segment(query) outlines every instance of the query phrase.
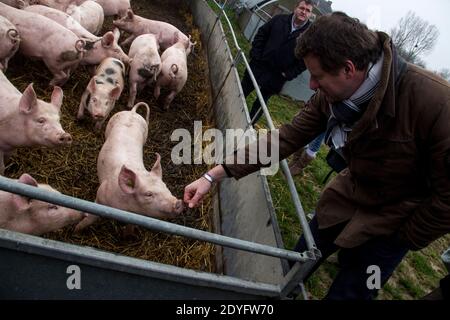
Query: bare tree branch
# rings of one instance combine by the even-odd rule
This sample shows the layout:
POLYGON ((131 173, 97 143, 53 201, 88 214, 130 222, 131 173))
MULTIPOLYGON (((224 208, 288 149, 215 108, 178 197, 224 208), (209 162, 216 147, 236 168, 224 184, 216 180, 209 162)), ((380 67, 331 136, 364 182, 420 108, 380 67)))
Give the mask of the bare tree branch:
POLYGON ((431 51, 434 47, 439 36, 439 32, 436 26, 431 24, 414 14, 414 12, 410 11, 405 16, 401 18, 397 26, 390 31, 391 37, 398 50, 400 55, 408 61, 417 64, 424 64, 421 58, 423 55, 431 51))

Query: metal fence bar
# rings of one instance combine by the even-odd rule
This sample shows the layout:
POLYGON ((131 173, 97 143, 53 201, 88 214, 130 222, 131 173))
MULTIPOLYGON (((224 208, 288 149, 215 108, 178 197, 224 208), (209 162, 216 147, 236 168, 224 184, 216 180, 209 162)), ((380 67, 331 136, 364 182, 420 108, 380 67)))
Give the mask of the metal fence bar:
POLYGON ((301 262, 305 262, 312 259, 304 254, 242 240, 215 234, 209 232, 187 227, 121 210, 102 205, 35 187, 24 184, 11 179, 0 176, 0 189, 9 192, 74 209, 106 218, 111 218, 126 223, 135 224, 149 229, 209 242, 228 247, 280 258, 301 262))
MULTIPOLYGON (((300 222, 307 244, 308 250, 317 250, 317 248, 308 223, 298 195, 296 187, 286 161, 284 159, 281 163, 281 167, 286 178, 288 185, 298 218, 300 222)), ((259 87, 245 55, 239 45, 232 25, 226 13, 221 5, 214 0, 213 1, 221 11, 221 16, 223 16, 227 23, 235 46, 238 51, 242 56, 242 60, 244 63, 254 87, 257 97, 259 100, 268 124, 270 130, 276 130, 266 104, 259 89, 259 87)), ((251 121, 247 127, 248 129, 251 124, 251 121)))

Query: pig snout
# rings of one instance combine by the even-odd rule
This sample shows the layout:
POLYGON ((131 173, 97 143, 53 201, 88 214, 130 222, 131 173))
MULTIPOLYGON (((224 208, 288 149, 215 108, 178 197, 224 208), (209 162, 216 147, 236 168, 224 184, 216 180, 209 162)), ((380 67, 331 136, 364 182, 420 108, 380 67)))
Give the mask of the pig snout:
POLYGON ((173 213, 176 215, 178 215, 182 213, 184 209, 183 201, 181 200, 176 200, 176 202, 174 204, 173 209, 173 213))
POLYGON ((62 145, 68 145, 72 143, 72 138, 70 134, 68 133, 63 133, 59 135, 58 139, 58 143, 62 145))
POLYGON ((105 117, 103 113, 93 113, 92 116, 94 120, 99 121, 104 119, 105 117))

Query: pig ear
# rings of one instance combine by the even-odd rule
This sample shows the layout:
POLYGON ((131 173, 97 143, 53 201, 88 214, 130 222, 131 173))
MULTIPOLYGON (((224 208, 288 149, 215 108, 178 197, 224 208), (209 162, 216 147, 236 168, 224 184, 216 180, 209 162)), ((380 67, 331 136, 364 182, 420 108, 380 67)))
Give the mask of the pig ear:
MULTIPOLYGON (((31 199, 26 197, 15 194, 13 194, 13 202, 16 207, 18 211, 22 211, 26 210, 30 207, 31 203, 31 199)), ((22 174, 20 178, 19 177, 18 182, 26 184, 32 186, 37 187, 38 185, 37 181, 34 178, 27 174, 22 174)))
POLYGON ((161 157, 157 152, 156 154, 157 158, 154 165, 153 166, 151 170, 151 172, 155 174, 160 178, 162 178, 161 158, 161 157))
POLYGON ((114 33, 111 31, 109 31, 103 35, 101 42, 103 47, 111 47, 114 42, 115 38, 114 37, 114 33))
POLYGON ((18 180, 18 182, 23 183, 28 185, 37 187, 38 185, 37 181, 32 177, 28 174, 24 173, 25 174, 22 174, 18 180))
POLYGON ((112 90, 110 94, 110 97, 115 100, 119 99, 121 93, 121 89, 120 85, 116 85, 112 90))
POLYGON ((51 99, 51 103, 59 109, 61 107, 63 99, 63 91, 60 87, 56 86, 55 86, 52 93, 51 99))
POLYGON ((115 42, 117 43, 119 41, 121 34, 119 28, 117 28, 117 27, 113 29, 114 39, 115 42))
POLYGON ((92 77, 88 84, 88 90, 90 93, 94 93, 96 88, 96 76, 92 77))
POLYGON ((178 31, 175 31, 173 35, 173 42, 174 44, 178 42, 179 40, 179 36, 178 31))
POLYGON ((132 194, 135 192, 137 181, 137 177, 135 173, 124 165, 123 165, 119 174, 118 180, 119 186, 122 191, 127 194, 132 194))
POLYGON ((126 14, 127 18, 131 20, 134 18, 134 14, 132 10, 130 9, 129 9, 126 14))
POLYGON ((37 99, 36 94, 33 88, 33 84, 31 83, 24 91, 21 98, 19 102, 19 110, 21 113, 30 114, 33 110, 34 108, 37 104, 37 99))

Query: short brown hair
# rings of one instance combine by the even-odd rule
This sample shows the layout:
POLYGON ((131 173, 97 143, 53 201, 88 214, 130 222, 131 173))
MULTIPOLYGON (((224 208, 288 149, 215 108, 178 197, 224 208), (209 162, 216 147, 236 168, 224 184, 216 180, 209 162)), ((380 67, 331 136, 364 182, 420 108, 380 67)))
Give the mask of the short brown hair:
POLYGON ((314 7, 314 3, 313 0, 299 0, 297 3, 296 7, 300 5, 299 4, 302 2, 305 2, 306 5, 310 5, 314 7))
POLYGON ((378 59, 381 53, 382 47, 377 33, 368 29, 366 25, 360 22, 357 18, 352 18, 342 12, 335 12, 329 15, 319 17, 297 40, 297 45, 295 51, 297 58, 301 59, 309 54, 312 54, 319 58, 322 69, 327 72, 334 73, 345 66, 345 60, 351 60, 358 70, 363 70, 371 63, 375 63, 378 59))

